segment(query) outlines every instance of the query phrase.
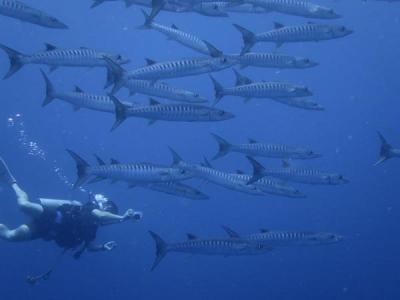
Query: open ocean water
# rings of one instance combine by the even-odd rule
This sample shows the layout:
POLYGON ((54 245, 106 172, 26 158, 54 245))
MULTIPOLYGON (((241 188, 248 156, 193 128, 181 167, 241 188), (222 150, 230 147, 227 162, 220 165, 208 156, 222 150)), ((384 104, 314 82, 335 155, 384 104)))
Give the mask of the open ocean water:
MULTIPOLYGON (((48 70, 46 66, 27 65, 7 80, 0 81, 1 100, 0 119, 0 154, 7 162, 19 183, 33 199, 44 197, 87 201, 87 191, 104 194, 118 204, 121 212, 131 208, 144 212, 144 219, 138 223, 124 223, 100 229, 97 239, 102 242, 114 239, 119 246, 110 253, 87 253, 78 262, 66 253, 49 279, 32 286, 25 282, 26 276, 46 271, 56 260, 61 251, 54 243, 38 240, 26 243, 0 243, 0 298, 9 300, 132 299, 219 299, 273 299, 284 300, 337 299, 400 300, 400 229, 399 174, 400 160, 395 158, 377 166, 380 144, 377 131, 381 131, 391 145, 400 147, 399 118, 400 114, 399 91, 400 3, 352 0, 314 0, 319 4, 331 7, 343 18, 332 20, 315 20, 276 13, 252 14, 231 13, 229 17, 214 18, 192 13, 161 12, 155 19, 157 23, 176 26, 212 43, 225 53, 238 53, 242 46, 242 38, 231 23, 237 23, 256 32, 271 30, 274 22, 290 25, 312 22, 344 25, 355 32, 344 38, 320 42, 284 44, 277 53, 308 57, 321 64, 317 67, 301 70, 281 70, 249 67, 239 71, 254 80, 281 81, 307 85, 314 93, 313 99, 325 107, 325 111, 308 111, 286 106, 269 99, 254 99, 245 104, 239 97, 226 96, 217 106, 236 115, 235 119, 213 123, 184 123, 159 121, 149 127, 145 119, 131 118, 110 134, 114 115, 83 109, 75 113, 70 105, 57 99, 42 109, 41 104, 45 96, 45 85, 39 69, 48 70), (197 163, 215 155, 218 146, 209 133, 215 133, 234 143, 245 143, 248 137, 265 142, 305 146, 323 154, 321 158, 310 160, 292 160, 291 165, 337 171, 350 180, 349 184, 334 186, 291 184, 306 194, 307 198, 289 198, 270 195, 259 197, 237 192, 195 178, 186 182, 209 196, 209 200, 199 201, 181 198, 137 187, 128 190, 126 183, 110 184, 106 181, 73 190, 71 185, 76 179, 75 165, 64 149, 72 149, 95 165, 94 153, 106 160, 114 158, 122 162, 151 162, 170 165, 171 157, 168 146, 174 148, 186 161, 197 163), (256 232, 260 229, 333 232, 343 236, 343 241, 330 245, 277 248, 262 255, 231 257, 169 253, 154 272, 149 272, 155 256, 155 245, 147 231, 152 230, 168 242, 184 241, 188 232, 203 238, 226 237, 220 225, 226 225, 243 234, 256 232)), ((139 6, 125 7, 121 1, 105 3, 95 9, 90 9, 91 1, 24 0, 26 4, 44 10, 69 25, 69 30, 54 30, 0 16, 0 43, 27 54, 44 50, 44 42, 63 48, 87 47, 120 54, 131 59, 128 70, 145 65, 145 58, 161 61, 201 55, 152 30, 137 30, 144 20, 139 6)), ((71 91, 76 84, 86 92, 104 94, 105 68, 68 68, 62 67, 48 75, 60 91, 71 91)), ((3 185, 0 192, 0 222, 14 228, 28 219, 18 210, 13 191, 3 185)), ((164 81, 171 85, 195 91, 213 102, 213 86, 207 74, 164 81)), ((227 171, 241 170, 251 174, 251 167, 244 155, 232 153, 212 163, 215 168, 227 171)), ((231 68, 212 74, 226 87, 233 86, 235 78, 231 68)), ((122 99, 146 103, 149 97, 137 94, 131 97, 123 90, 117 94, 122 99)), ((253 48, 253 52, 272 52, 275 46, 270 43, 260 43, 253 48)), ((9 66, 8 57, 0 52, 0 73, 5 75, 9 66)), ((279 159, 257 158, 267 167, 278 167, 281 163, 279 159)), ((162 103, 176 103, 161 99, 162 103)))

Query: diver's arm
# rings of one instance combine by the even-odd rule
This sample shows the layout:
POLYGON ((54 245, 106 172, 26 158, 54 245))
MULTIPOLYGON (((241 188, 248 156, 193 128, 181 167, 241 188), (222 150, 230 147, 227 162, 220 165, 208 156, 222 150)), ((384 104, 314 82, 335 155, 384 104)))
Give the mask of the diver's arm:
POLYGON ((139 212, 135 212, 131 209, 127 210, 125 214, 123 215, 118 215, 114 214, 104 211, 97 209, 92 210, 92 214, 102 225, 113 224, 118 223, 130 220, 139 220, 142 218, 142 214, 139 212))

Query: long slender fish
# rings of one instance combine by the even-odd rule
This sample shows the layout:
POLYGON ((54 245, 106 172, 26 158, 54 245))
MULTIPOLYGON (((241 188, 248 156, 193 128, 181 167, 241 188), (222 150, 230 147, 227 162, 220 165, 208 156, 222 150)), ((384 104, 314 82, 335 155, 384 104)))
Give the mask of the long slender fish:
POLYGON ((114 83, 113 94, 117 91, 124 85, 127 80, 136 79, 156 81, 162 79, 177 78, 202 74, 206 73, 217 72, 230 67, 238 62, 234 59, 223 55, 219 57, 202 57, 190 58, 161 62, 158 63, 151 60, 147 59, 148 65, 126 73, 118 64, 106 57, 105 60, 109 65, 109 69, 113 72, 114 83))
POLYGON ((282 82, 253 82, 247 81, 247 83, 237 81, 236 86, 228 88, 224 88, 215 78, 210 75, 210 77, 213 83, 215 92, 215 102, 218 103, 224 96, 228 95, 240 97, 245 98, 246 103, 253 98, 268 98, 270 99, 283 98, 304 97, 312 95, 312 93, 306 86, 298 85, 282 82))
MULTIPOLYGON (((146 7, 153 8, 153 0, 93 0, 93 2, 90 8, 94 8, 106 2, 124 2, 126 7, 128 8, 132 6, 133 5, 137 5, 146 7)), ((157 8, 165 11, 176 12, 186 12, 187 10, 183 7, 171 1, 165 1, 167 2, 163 3, 161 8, 157 8)))
POLYGON ((288 26, 279 23, 275 23, 274 29, 266 32, 256 34, 245 28, 234 23, 235 28, 239 30, 242 35, 244 45, 242 50, 242 54, 248 52, 257 42, 271 42, 276 44, 276 48, 281 47, 284 43, 305 42, 328 40, 342 38, 354 32, 344 26, 312 23, 302 24, 304 25, 288 26))
POLYGON ((375 166, 380 164, 391 158, 397 157, 400 158, 400 148, 394 148, 391 146, 380 132, 378 132, 378 135, 381 142, 380 156, 379 160, 375 163, 375 166))
MULTIPOLYGON (((56 99, 59 99, 66 102, 71 104, 73 106, 74 112, 82 108, 86 108, 92 110, 111 113, 115 113, 115 107, 114 103, 109 96, 103 95, 99 95, 91 94, 84 92, 80 87, 76 86, 74 91, 68 92, 63 92, 57 91, 45 73, 42 70, 42 75, 45 81, 46 85, 46 96, 41 106, 45 106, 47 105, 56 99)), ((132 102, 122 102, 126 106, 132 106, 132 102)))
POLYGON ((171 27, 156 23, 150 17, 146 12, 142 10, 145 20, 144 25, 141 26, 140 29, 153 29, 167 36, 169 40, 173 40, 185 46, 203 54, 208 55, 214 57, 220 57, 223 53, 219 50, 209 43, 190 33, 179 30, 176 25, 172 25, 171 27))
POLYGON ((204 200, 209 199, 209 197, 197 189, 182 183, 178 182, 167 182, 165 183, 154 183, 143 185, 141 187, 155 191, 165 193, 167 194, 190 199, 195 200, 204 200))
POLYGON ((263 254, 271 250, 269 248, 260 243, 236 239, 199 239, 192 234, 188 234, 188 240, 184 242, 178 243, 168 244, 159 236, 150 230, 150 234, 154 240, 156 245, 156 257, 151 269, 152 271, 156 268, 168 252, 176 252, 192 254, 205 255, 239 256, 250 255, 263 254))
POLYGON ((309 58, 286 55, 274 53, 245 53, 244 55, 234 54, 232 56, 237 59, 242 69, 250 66, 257 67, 267 68, 288 69, 302 69, 314 67, 319 65, 318 63, 313 61, 309 58))
POLYGON ((263 157, 285 159, 312 159, 321 157, 321 155, 309 149, 302 147, 297 147, 281 144, 260 143, 253 139, 249 139, 249 143, 233 145, 223 138, 215 134, 212 134, 218 144, 219 148, 218 152, 213 158, 214 160, 222 157, 226 155, 231 152, 235 152, 245 154, 249 156, 263 157))
POLYGON ((248 194, 260 196, 265 196, 266 194, 270 194, 295 198, 304 198, 305 196, 299 191, 287 185, 282 184, 276 180, 274 180, 267 178, 262 178, 254 184, 247 184, 252 177, 241 172, 233 173, 225 172, 214 169, 206 159, 204 164, 191 164, 184 161, 182 159, 173 149, 170 149, 173 157, 173 166, 181 168, 196 177, 226 188, 232 190, 242 192, 248 194))
POLYGON ((139 105, 127 106, 122 103, 115 97, 111 95, 111 98, 115 104, 116 120, 111 130, 115 129, 124 121, 129 117, 135 117, 148 119, 150 125, 159 120, 165 121, 182 122, 211 122, 228 120, 234 117, 234 115, 225 111, 210 107, 199 105, 181 103, 183 104, 162 104, 153 99, 150 99, 150 105, 139 105))
POLYGON ((67 151, 75 161, 77 169, 77 179, 74 185, 75 188, 83 185, 90 177, 94 178, 88 183, 92 183, 108 179, 115 181, 124 181, 129 183, 130 185, 135 184, 146 184, 166 182, 177 181, 187 179, 192 176, 180 168, 172 167, 167 167, 155 164, 149 163, 123 164, 113 160, 110 164, 106 164, 103 160, 97 158, 99 165, 91 166, 82 158, 77 154, 69 149, 67 151))
POLYGON ((19 1, 13 0, 0 0, 0 15, 2 15, 17 19, 26 22, 38 25, 44 27, 48 28, 61 29, 68 29, 68 26, 56 18, 50 15, 45 12, 31 7, 19 1))
POLYGON ((116 64, 124 64, 129 62, 129 59, 124 58, 118 54, 111 54, 87 48, 69 49, 62 49, 50 44, 46 44, 46 51, 30 55, 23 54, 4 45, 0 44, 0 48, 4 50, 9 57, 10 63, 10 67, 8 73, 4 76, 4 80, 10 77, 25 65, 30 64, 35 64, 48 65, 52 71, 59 67, 107 67, 107 64, 104 60, 105 56, 116 64))
POLYGON ((130 94, 132 95, 136 93, 143 94, 148 96, 164 98, 170 100, 181 102, 192 103, 205 103, 209 101, 205 98, 201 97, 198 93, 184 89, 171 86, 163 82, 154 82, 147 80, 139 80, 134 79, 130 80, 124 81, 124 87, 128 89, 130 94))
POLYGON ((257 161, 254 158, 247 156, 248 160, 249 160, 253 167, 253 174, 252 178, 248 181, 249 185, 255 182, 264 177, 271 177, 294 182, 308 184, 336 185, 348 183, 349 181, 343 177, 343 175, 335 173, 326 172, 314 169, 302 168, 296 168, 292 167, 285 161, 282 168, 272 168, 266 169, 257 161))
POLYGON ((274 231, 266 229, 261 229, 259 233, 255 233, 246 235, 241 235, 236 232, 230 228, 226 226, 222 226, 230 238, 234 239, 238 239, 258 242, 268 247, 274 248, 277 247, 305 246, 309 246, 326 245, 336 243, 342 240, 342 236, 332 233, 321 232, 301 231, 274 231))
POLYGON ((253 5, 256 7, 260 7, 264 8, 268 12, 275 12, 292 15, 310 18, 323 19, 336 19, 341 17, 331 8, 326 7, 312 3, 307 1, 297 0, 245 0, 245 2, 253 5))

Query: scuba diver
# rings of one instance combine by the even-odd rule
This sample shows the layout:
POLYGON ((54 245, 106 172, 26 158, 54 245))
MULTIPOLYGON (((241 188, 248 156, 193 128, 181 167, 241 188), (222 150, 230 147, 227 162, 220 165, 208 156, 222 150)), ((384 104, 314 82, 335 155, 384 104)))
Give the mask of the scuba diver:
MULTIPOLYGON (((46 241, 53 241, 65 251, 70 250, 75 251, 74 258, 77 259, 86 251, 92 252, 107 251, 111 251, 116 247, 116 243, 112 241, 101 244, 94 243, 98 229, 102 226, 119 223, 132 220, 137 221, 142 218, 142 213, 128 209, 123 215, 119 215, 117 205, 100 194, 91 195, 89 201, 84 204, 78 201, 74 201, 55 199, 47 199, 39 198, 39 203, 31 202, 26 192, 20 188, 3 159, 0 156, 0 183, 8 184, 16 193, 18 206, 22 212, 32 219, 29 223, 22 225, 15 229, 9 229, 6 225, 0 224, 0 239, 11 242, 21 242, 42 239, 46 241)), ((52 270, 50 270, 42 276, 28 278, 28 282, 42 279, 46 279, 52 270)))

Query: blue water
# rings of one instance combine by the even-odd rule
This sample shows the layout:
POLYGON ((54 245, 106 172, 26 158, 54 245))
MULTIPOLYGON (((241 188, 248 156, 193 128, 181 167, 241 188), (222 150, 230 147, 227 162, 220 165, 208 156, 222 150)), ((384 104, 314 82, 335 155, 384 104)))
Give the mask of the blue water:
MULTIPOLYGON (((281 48, 282 53, 309 57, 321 63, 319 67, 306 70, 282 70, 247 68, 243 73, 256 80, 279 80, 308 85, 314 92, 316 100, 327 108, 324 112, 303 111, 260 98, 245 105, 239 98, 226 97, 219 106, 237 115, 235 119, 219 123, 176 123, 160 122, 148 127, 146 120, 130 119, 110 135, 113 115, 84 110, 74 113, 69 105, 58 100, 43 109, 44 85, 37 66, 27 66, 10 79, 0 82, 1 97, 0 122, 0 153, 7 161, 21 185, 33 199, 40 196, 86 201, 86 193, 70 188, 66 182, 75 180, 75 167, 65 148, 73 149, 94 164, 94 152, 105 159, 114 158, 124 162, 147 161, 166 164, 171 160, 167 146, 173 146, 187 161, 198 162, 215 154, 217 147, 209 133, 214 132, 234 143, 243 142, 249 137, 262 141, 306 146, 324 154, 322 158, 293 164, 338 171, 350 179, 351 184, 338 186, 297 186, 309 196, 305 199, 249 196, 196 180, 189 182, 210 196, 208 201, 192 201, 141 189, 127 189, 125 184, 100 183, 87 187, 90 191, 103 193, 118 203, 121 211, 131 208, 145 212, 141 223, 127 223, 104 228, 98 234, 98 241, 116 240, 119 246, 111 253, 86 254, 79 262, 66 255, 49 281, 33 287, 25 283, 25 275, 43 273, 56 259, 60 251, 54 244, 38 241, 21 244, 0 243, 0 283, 2 299, 98 299, 349 299, 400 299, 399 225, 400 209, 398 192, 400 160, 392 160, 378 167, 372 165, 378 158, 380 144, 376 133, 379 129, 392 144, 400 147, 398 89, 400 4, 353 1, 322 1, 318 2, 331 6, 344 17, 331 23, 346 25, 355 30, 354 34, 342 39, 317 43, 286 44, 281 48), (344 236, 342 243, 326 246, 277 249, 266 255, 230 258, 168 254, 155 272, 149 271, 154 258, 154 243, 146 231, 153 230, 170 242, 184 240, 187 231, 202 237, 223 237, 222 223, 244 233, 256 232, 260 228, 335 232, 344 236)), ((49 30, 0 16, 0 42, 24 53, 32 53, 44 49, 43 42, 69 48, 84 46, 122 54, 132 59, 129 69, 143 65, 144 59, 165 60, 198 55, 193 51, 166 39, 159 32, 135 30, 143 22, 139 7, 126 8, 120 3, 109 3, 94 10, 89 9, 90 1, 26 1, 26 3, 52 13, 70 26, 68 31, 49 30)), ((303 24, 307 19, 276 14, 256 15, 231 14, 230 18, 209 18, 195 14, 178 14, 161 12, 156 21, 167 25, 174 23, 180 28, 208 40, 227 53, 238 52, 242 44, 240 35, 231 24, 236 22, 257 32, 271 29, 273 20, 288 24, 303 24)), ((103 93, 104 70, 61 68, 50 75, 58 89, 67 91, 77 84, 85 91, 103 93)), ((12 227, 27 221, 18 210, 13 192, 4 187, 1 192, 0 221, 12 227)), ((213 88, 207 75, 169 80, 172 85, 195 90, 212 100, 213 88)), ((213 163, 217 169, 252 171, 246 159, 238 154, 231 154, 213 163)), ((214 75, 226 86, 234 84, 233 71, 227 70, 214 75)), ((5 73, 8 68, 8 58, 0 53, 0 73, 5 73)), ((253 51, 270 51, 274 45, 260 44, 253 51)), ((261 159, 265 165, 280 165, 279 160, 261 159)), ((146 96, 134 96, 135 101, 146 101, 146 96)), ((120 98, 126 98, 126 92, 120 92, 120 98)))

